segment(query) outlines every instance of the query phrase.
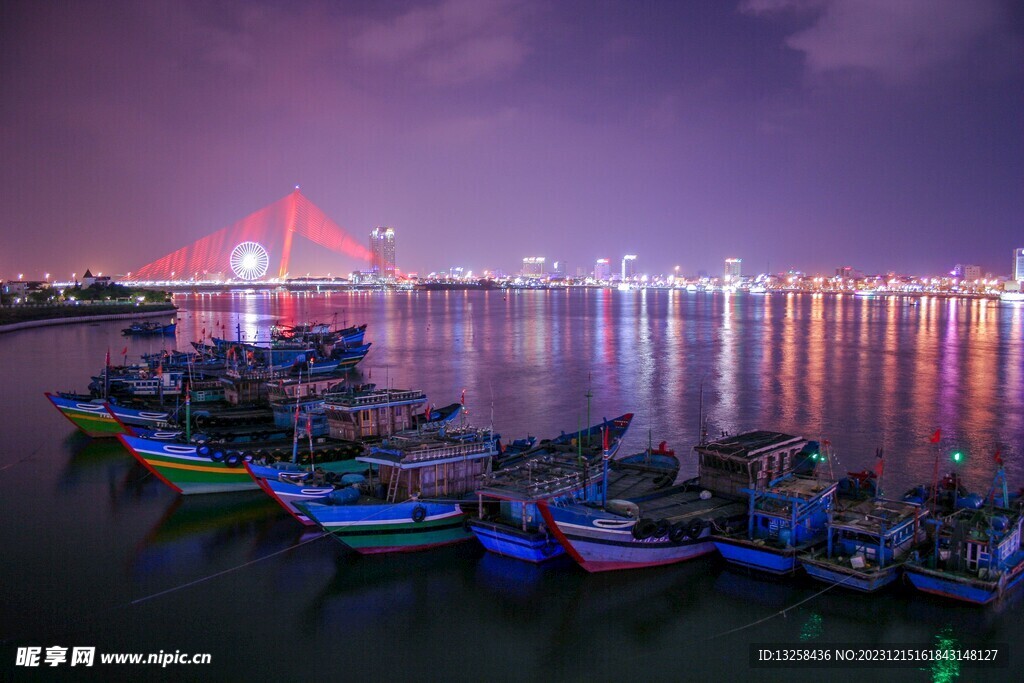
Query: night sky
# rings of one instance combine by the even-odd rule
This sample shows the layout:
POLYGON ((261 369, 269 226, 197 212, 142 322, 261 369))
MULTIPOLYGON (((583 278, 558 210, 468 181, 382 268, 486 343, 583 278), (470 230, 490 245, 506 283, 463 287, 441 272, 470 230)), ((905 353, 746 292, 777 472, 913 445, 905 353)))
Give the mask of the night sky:
MULTIPOLYGON (((423 274, 452 266, 517 272, 523 256, 540 255, 590 269, 595 258, 637 253, 640 272, 720 272, 724 257, 742 257, 746 274, 791 269, 830 274, 841 264, 872 272, 938 273, 965 262, 1008 275, 1013 247, 1024 247, 1024 12, 1020 3, 985 0, 767 0, 670 2, 532 2, 465 0, 430 2, 10 2, 0 3, 0 277, 70 277, 71 272, 127 273, 287 195, 295 186, 362 243, 375 224, 396 228, 398 267, 423 274)), ((321 250, 296 248, 292 271, 343 272, 358 265, 321 250)))

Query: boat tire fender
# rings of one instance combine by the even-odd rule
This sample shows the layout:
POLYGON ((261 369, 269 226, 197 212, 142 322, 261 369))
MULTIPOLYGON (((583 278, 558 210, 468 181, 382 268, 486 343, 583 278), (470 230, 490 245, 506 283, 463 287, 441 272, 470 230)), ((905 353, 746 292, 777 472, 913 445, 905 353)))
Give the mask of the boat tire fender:
POLYGON ((211 460, 215 462, 220 462, 225 459, 225 455, 224 451, 218 449, 213 451, 210 456, 211 460))
POLYGON ((233 468, 237 467, 241 464, 242 460, 242 455, 236 451, 229 451, 224 461, 226 467, 233 468))
POLYGON ((687 533, 690 538, 696 540, 700 535, 704 528, 704 521, 698 518, 692 520, 687 527, 687 533))
POLYGON ((655 530, 651 537, 661 538, 666 536, 670 533, 671 525, 667 520, 660 519, 655 522, 655 530))
POLYGON ((200 445, 197 449, 197 455, 204 457, 209 457, 211 450, 208 445, 200 445))
POLYGON ((418 505, 413 508, 412 512, 411 517, 414 522, 419 523, 423 522, 426 518, 427 512, 426 508, 421 505, 418 505))
POLYGON ((681 522, 672 526, 669 532, 669 537, 670 541, 676 544, 682 543, 688 537, 688 529, 686 525, 681 522))
POLYGON ((650 538, 656 530, 656 523, 649 519, 644 518, 640 519, 634 524, 632 532, 633 536, 638 540, 644 540, 650 538))

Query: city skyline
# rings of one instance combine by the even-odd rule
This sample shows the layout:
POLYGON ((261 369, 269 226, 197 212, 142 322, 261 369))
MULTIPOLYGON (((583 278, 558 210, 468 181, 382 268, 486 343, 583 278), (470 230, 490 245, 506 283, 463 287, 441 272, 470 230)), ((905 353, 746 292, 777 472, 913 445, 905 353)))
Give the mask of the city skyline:
MULTIPOLYGON (((867 272, 943 273, 959 263, 1010 276, 1007 253, 1024 245, 1024 132, 1018 122, 1024 103, 1024 8, 1012 2, 771 0, 706 3, 541 4, 532 2, 441 0, 376 4, 312 2, 297 9, 272 3, 109 3, 101 6, 4 3, 0 119, 3 148, 0 277, 131 272, 268 204, 297 184, 360 245, 374 226, 394 226, 402 235, 401 271, 424 273, 462 263, 514 273, 525 250, 566 259, 572 269, 606 256, 615 271, 623 254, 637 254, 643 272, 720 272, 723 257, 742 257, 745 272, 798 270, 828 273, 845 263, 867 272)), ((297 245, 291 272, 343 272, 368 266, 297 245)))

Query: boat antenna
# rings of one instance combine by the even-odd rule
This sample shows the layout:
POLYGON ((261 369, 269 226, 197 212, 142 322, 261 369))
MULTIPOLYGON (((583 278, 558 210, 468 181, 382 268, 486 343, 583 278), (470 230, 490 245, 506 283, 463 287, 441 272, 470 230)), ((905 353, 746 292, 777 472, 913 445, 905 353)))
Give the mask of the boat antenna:
POLYGON ((310 455, 310 471, 312 474, 315 470, 315 460, 313 443, 312 424, 312 412, 307 411, 306 415, 307 419, 307 431, 310 455))
MULTIPOLYGON (((299 392, 297 387, 296 394, 296 399, 295 412, 293 424, 293 444, 292 463, 298 463, 297 447, 299 428, 299 392)), ((299 373, 299 386, 301 386, 301 364, 298 369, 299 373)))
POLYGON ((586 395, 587 401, 587 421, 588 429, 587 436, 588 448, 591 443, 590 426, 591 428, 591 399, 593 395, 591 390, 592 382, 592 374, 588 372, 588 387, 586 395))
POLYGON ((706 427, 704 422, 703 409, 703 392, 704 382, 707 376, 707 372, 702 377, 699 386, 699 411, 698 434, 698 445, 704 445, 706 437, 706 427))

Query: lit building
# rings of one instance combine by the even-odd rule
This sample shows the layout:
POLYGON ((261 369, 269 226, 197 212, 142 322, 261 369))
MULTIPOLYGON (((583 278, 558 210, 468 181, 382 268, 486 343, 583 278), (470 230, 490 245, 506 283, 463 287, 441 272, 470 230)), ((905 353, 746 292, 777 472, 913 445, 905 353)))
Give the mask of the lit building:
POLYGON ((528 277, 543 277, 545 274, 545 263, 546 259, 543 257, 525 257, 522 262, 522 275, 528 277))
POLYGON ((567 269, 564 261, 554 261, 550 273, 554 277, 558 277, 560 278, 565 277, 567 269))
POLYGON ((389 227, 377 227, 370 232, 370 247, 371 257, 370 270, 379 277, 394 278, 395 274, 395 234, 393 229, 389 227))
POLYGON ((725 258, 724 279, 725 284, 733 284, 737 282, 741 279, 741 267, 742 259, 736 258, 725 258))
POLYGON ((600 258, 602 259, 597 259, 594 267, 593 276, 595 280, 602 281, 606 281, 610 279, 610 260, 606 258, 600 258))
POLYGON ((1014 279, 1018 281, 1024 281, 1024 248, 1019 248, 1014 250, 1014 279))
POLYGON ((962 274, 961 277, 965 280, 972 282, 981 279, 981 267, 978 265, 969 264, 963 266, 962 274))
POLYGON ((623 281, 632 280, 636 274, 636 263, 637 255, 628 254, 623 257, 621 265, 621 276, 623 281))

